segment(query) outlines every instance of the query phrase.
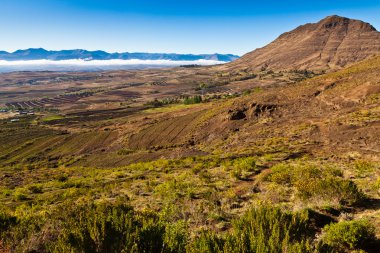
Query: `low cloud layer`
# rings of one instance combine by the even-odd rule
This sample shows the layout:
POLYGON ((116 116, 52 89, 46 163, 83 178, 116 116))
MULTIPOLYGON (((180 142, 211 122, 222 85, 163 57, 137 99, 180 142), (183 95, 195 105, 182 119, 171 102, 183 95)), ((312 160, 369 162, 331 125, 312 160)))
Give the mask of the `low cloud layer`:
POLYGON ((73 60, 62 60, 60 61, 44 60, 16 61, 8 61, 0 60, 0 72, 15 71, 37 71, 35 70, 44 71, 52 71, 56 70, 63 71, 88 70, 86 71, 105 70, 130 69, 140 69, 152 67, 171 67, 194 64, 203 66, 210 65, 222 64, 226 62, 210 60, 182 61, 160 60, 123 60, 119 59, 109 60, 92 60, 88 61, 79 59, 73 60))

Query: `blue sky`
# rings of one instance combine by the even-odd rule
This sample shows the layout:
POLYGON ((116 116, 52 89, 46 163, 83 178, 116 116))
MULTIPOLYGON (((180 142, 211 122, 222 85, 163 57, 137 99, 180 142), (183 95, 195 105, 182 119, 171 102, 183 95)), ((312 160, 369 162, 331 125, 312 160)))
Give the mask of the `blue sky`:
POLYGON ((265 45, 283 33, 305 23, 316 22, 328 15, 336 14, 366 21, 380 29, 380 0, 319 0, 315 1, 295 0, 249 0, 188 0, 184 1, 178 0, 0 0, 0 50, 11 51, 33 47, 41 47, 52 50, 80 48, 91 50, 99 49, 111 52, 158 52, 191 53, 232 53, 241 55, 254 49, 265 45))

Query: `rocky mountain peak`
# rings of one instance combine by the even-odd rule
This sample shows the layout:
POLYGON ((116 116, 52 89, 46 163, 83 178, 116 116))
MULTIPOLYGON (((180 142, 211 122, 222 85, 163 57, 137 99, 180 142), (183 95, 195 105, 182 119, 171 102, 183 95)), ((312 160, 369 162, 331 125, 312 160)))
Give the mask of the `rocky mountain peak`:
POLYGON ((364 31, 376 31, 376 30, 373 26, 368 23, 358 20, 351 19, 344 17, 333 15, 334 16, 329 16, 323 19, 319 22, 318 23, 320 29, 333 29, 337 27, 342 27, 353 30, 357 32, 364 31))
POLYGON ((227 66, 231 68, 244 68, 259 69, 263 66, 274 69, 316 69, 321 70, 338 69, 350 64, 354 63, 374 55, 380 54, 380 33, 371 25, 362 21, 334 15, 326 17, 317 23, 311 23, 303 25, 289 32, 283 34, 270 44, 247 54, 227 66))

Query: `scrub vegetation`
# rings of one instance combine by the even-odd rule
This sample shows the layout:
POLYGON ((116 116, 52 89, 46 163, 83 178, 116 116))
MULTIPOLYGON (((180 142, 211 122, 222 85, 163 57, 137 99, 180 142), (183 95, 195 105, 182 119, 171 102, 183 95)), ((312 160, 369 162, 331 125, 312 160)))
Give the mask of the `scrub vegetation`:
POLYGON ((121 71, 98 73, 18 73, 0 75, 0 86, 8 89, 7 97, 0 97, 2 112, 0 119, 0 252, 226 252, 377 252, 379 248, 380 228, 380 165, 379 152, 380 142, 379 85, 380 57, 375 57, 342 70, 325 74, 302 70, 275 71, 268 68, 233 70, 222 67, 196 67, 165 70, 121 71), (24 101, 17 101, 21 93, 11 93, 15 89, 38 89, 31 92, 23 91, 24 101), (43 84, 22 86, 32 79, 44 80, 43 84), (64 97, 58 87, 68 87, 64 97))

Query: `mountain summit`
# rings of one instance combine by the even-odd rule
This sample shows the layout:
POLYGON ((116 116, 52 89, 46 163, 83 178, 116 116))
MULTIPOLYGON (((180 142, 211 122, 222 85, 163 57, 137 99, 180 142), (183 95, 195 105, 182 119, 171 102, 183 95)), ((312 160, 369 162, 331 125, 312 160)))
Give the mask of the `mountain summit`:
POLYGON ((334 15, 335 16, 329 16, 316 23, 302 25, 294 30, 283 34, 270 44, 247 54, 228 65, 232 67, 248 67, 254 69, 265 67, 276 69, 338 69, 347 65, 361 60, 376 54, 380 54, 380 33, 371 25, 362 21, 347 18, 334 15))

